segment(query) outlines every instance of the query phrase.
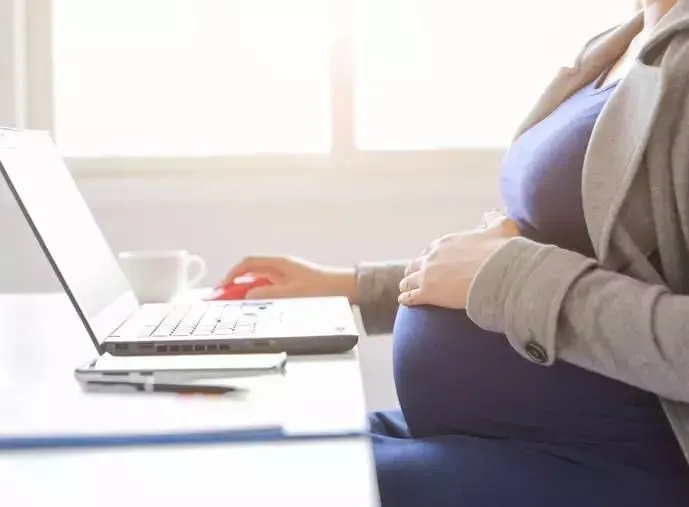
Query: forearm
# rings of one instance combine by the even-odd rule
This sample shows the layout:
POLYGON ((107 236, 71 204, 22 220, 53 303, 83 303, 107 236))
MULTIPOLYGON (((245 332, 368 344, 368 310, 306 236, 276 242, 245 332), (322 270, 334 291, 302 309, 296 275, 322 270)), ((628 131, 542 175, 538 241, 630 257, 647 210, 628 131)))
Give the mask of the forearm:
POLYGON ((535 355, 529 352, 529 347, 540 347, 545 357, 541 364, 550 364, 557 358, 675 400, 689 402, 689 349, 686 345, 689 334, 689 297, 670 293, 666 287, 647 284, 628 276, 599 268, 593 259, 552 246, 541 245, 522 238, 509 241, 483 265, 470 288, 467 309, 469 316, 481 327, 506 334, 513 347, 526 358, 535 360, 535 355))
POLYGON ((399 284, 404 275, 404 271, 408 263, 407 261, 391 261, 393 262, 369 263, 360 263, 356 268, 356 277, 357 295, 355 301, 360 309, 364 326, 368 334, 386 334, 392 331, 396 314, 398 308, 399 284))

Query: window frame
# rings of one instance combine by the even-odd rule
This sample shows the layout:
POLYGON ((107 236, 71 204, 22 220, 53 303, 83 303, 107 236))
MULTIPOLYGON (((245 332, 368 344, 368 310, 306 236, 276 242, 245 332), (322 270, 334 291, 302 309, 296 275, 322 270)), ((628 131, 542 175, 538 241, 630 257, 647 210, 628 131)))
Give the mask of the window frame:
MULTIPOLYGON (((360 150, 356 147, 354 127, 355 117, 354 89, 355 63, 353 52, 352 6, 350 0, 334 0, 333 37, 331 48, 331 149, 329 153, 316 155, 306 154, 237 155, 186 157, 66 157, 65 162, 75 175, 86 176, 179 175, 185 173, 219 175, 232 175, 244 173, 265 177, 275 174, 304 174, 317 178, 328 178, 330 174, 340 178, 348 178, 353 175, 368 175, 372 172, 413 177, 422 168, 425 174, 436 174, 440 177, 449 172, 482 170, 486 168, 497 169, 496 165, 504 151, 504 147, 397 151, 360 150)), ((52 35, 53 0, 0 0, 13 3, 16 12, 23 12, 24 35, 22 55, 14 54, 15 59, 23 62, 23 108, 15 123, 22 127, 44 130, 55 136, 54 121, 52 35)))

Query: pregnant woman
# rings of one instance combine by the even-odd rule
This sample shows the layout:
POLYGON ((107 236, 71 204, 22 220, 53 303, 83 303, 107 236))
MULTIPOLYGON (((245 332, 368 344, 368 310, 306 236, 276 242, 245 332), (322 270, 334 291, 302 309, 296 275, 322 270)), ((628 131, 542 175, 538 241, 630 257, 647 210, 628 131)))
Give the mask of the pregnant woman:
POLYGON ((230 270, 229 279, 248 272, 266 274, 274 284, 253 290, 251 298, 328 295, 345 295, 360 308, 368 333, 394 332, 394 376, 402 412, 371 414, 371 428, 383 507, 486 506, 689 506, 689 155, 689 0, 645 0, 639 15, 588 42, 572 68, 562 68, 521 126, 503 161, 500 187, 506 213, 488 212, 476 229, 439 238, 407 263, 362 263, 351 269, 335 269, 288 257, 249 257, 230 270))

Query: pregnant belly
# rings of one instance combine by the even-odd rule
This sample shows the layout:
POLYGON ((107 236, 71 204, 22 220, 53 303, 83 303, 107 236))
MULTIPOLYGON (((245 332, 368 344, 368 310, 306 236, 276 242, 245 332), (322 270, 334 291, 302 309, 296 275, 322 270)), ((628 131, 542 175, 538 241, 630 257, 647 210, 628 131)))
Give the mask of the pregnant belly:
POLYGON ((393 356, 395 384, 400 405, 413 436, 424 436, 466 430, 466 424, 473 426, 489 414, 484 414, 508 388, 503 385, 509 378, 499 365, 514 359, 515 354, 503 335, 488 332, 480 328, 469 319, 465 311, 451 310, 433 307, 421 307, 409 308, 401 306, 398 311, 393 334, 394 338, 393 356))
POLYGON ((489 434, 494 437, 519 435, 528 436, 534 427, 556 435, 569 434, 591 435, 609 429, 611 435, 618 435, 626 429, 615 416, 620 413, 625 415, 624 420, 633 422, 626 430, 636 436, 648 431, 648 424, 660 414, 656 397, 632 387, 559 361, 549 368, 539 366, 521 357, 510 345, 504 335, 488 332, 475 325, 464 312, 433 307, 399 308, 395 323, 393 356, 395 382, 400 405, 411 432, 415 437, 453 433, 489 434), (604 421, 617 419, 614 425, 604 421))

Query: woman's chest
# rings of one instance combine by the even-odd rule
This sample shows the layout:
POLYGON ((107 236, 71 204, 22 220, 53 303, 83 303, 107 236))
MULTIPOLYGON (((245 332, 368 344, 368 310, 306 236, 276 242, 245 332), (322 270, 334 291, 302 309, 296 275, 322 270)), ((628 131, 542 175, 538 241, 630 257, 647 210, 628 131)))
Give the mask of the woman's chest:
POLYGON ((562 104, 547 117, 523 133, 510 147, 503 161, 501 175, 501 193, 511 218, 517 222, 523 235, 537 241, 550 243, 591 256, 593 251, 587 232, 582 203, 582 173, 588 145, 597 119, 613 88, 596 89, 592 83, 575 94, 562 104))

